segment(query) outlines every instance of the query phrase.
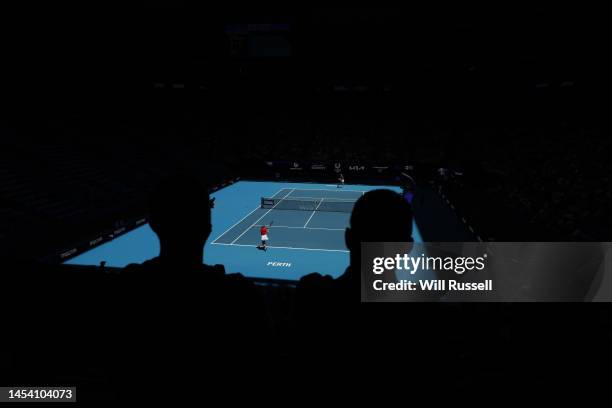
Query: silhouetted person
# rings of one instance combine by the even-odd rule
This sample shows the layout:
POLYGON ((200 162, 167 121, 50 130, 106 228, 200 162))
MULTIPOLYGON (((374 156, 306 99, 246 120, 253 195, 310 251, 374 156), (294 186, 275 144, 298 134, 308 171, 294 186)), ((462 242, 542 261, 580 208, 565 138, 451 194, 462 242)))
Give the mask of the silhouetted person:
POLYGON ((413 215, 411 206, 401 195, 390 190, 373 190, 365 194, 355 203, 350 220, 350 225, 345 232, 346 245, 350 252, 350 264, 343 275, 333 281, 330 277, 322 277, 318 274, 308 275, 302 278, 298 290, 310 285, 323 286, 327 285, 333 287, 335 298, 348 302, 354 302, 358 299, 360 287, 361 242, 413 242, 412 229, 413 215))
POLYGON ((205 243, 211 232, 211 204, 207 191, 195 178, 188 176, 176 176, 165 181, 151 194, 149 206, 149 224, 158 237, 160 244, 160 255, 139 265, 129 265, 122 271, 124 311, 121 318, 123 322, 122 343, 126 347, 122 354, 122 373, 125 385, 137 380, 150 391, 163 381, 183 382, 199 382, 207 371, 231 362, 244 356, 237 347, 249 338, 249 347, 257 348, 266 327, 266 317, 263 303, 254 284, 238 274, 226 274, 223 265, 207 266, 202 263, 205 243))
POLYGON ((364 325, 359 314, 361 246, 361 242, 412 242, 412 208, 401 195, 390 190, 375 190, 365 194, 356 202, 350 218, 350 224, 345 233, 346 245, 350 252, 350 264, 343 275, 335 279, 328 275, 313 274, 303 277, 298 284, 296 296, 296 319, 298 327, 297 340, 303 342, 302 352, 307 356, 304 360, 305 365, 322 358, 356 358, 352 354, 341 356, 347 344, 355 344, 356 339, 364 339, 364 333, 358 328, 364 325), (322 344, 335 344, 335 348, 318 347, 322 344))
POLYGON ((359 291, 360 284, 361 242, 412 242, 413 215, 411 206, 401 195, 390 190, 374 190, 363 195, 356 203, 350 218, 350 226, 346 230, 345 235, 346 245, 350 252, 350 265, 342 276, 336 280, 336 286, 342 291, 342 295, 358 297, 353 291, 359 291))
POLYGON ((204 245, 212 230, 210 201, 208 193, 196 179, 189 176, 179 176, 164 181, 156 188, 150 198, 149 207, 149 225, 159 238, 160 246, 159 257, 154 261, 163 264, 170 264, 183 267, 200 267, 202 263, 204 245))

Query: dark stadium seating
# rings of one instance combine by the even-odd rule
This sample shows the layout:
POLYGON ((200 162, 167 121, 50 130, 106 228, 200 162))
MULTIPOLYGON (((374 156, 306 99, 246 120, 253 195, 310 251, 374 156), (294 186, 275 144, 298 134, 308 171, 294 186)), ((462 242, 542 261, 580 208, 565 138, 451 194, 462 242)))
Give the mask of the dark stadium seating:
MULTIPOLYGON (((340 119, 300 120, 247 119, 240 127, 213 126, 196 120, 196 128, 187 131, 193 137, 171 149, 158 149, 162 141, 139 138, 147 130, 134 127, 116 129, 112 149, 103 143, 58 142, 51 140, 39 142, 15 134, 15 130, 4 129, 0 191, 3 237, 45 235, 51 242, 33 241, 29 243, 32 252, 42 256, 68 247, 115 225, 118 220, 141 215, 144 196, 154 183, 177 166, 200 172, 214 184, 235 176, 249 176, 249 166, 272 158, 283 160, 335 160, 398 163, 414 163, 417 167, 433 169, 421 179, 436 180, 435 167, 446 166, 464 169, 462 176, 444 182, 443 193, 484 238, 497 240, 514 239, 522 234, 532 237, 578 240, 604 239, 609 226, 602 223, 601 211, 592 207, 593 203, 608 203, 611 195, 607 190, 609 166, 604 158, 607 148, 591 148, 607 142, 601 132, 548 121, 532 128, 490 128, 458 130, 468 142, 463 146, 456 141, 457 130, 453 132, 409 126, 409 122, 383 118, 379 119, 344 120, 340 119), (479 140, 489 134, 497 140, 474 149, 470 139, 479 140), (215 159, 202 168, 198 153, 215 159), (470 169, 468 163, 481 159, 485 167, 470 169), (438 146, 453 146, 452 150, 440 150, 438 146), (508 216, 500 217, 498 211, 505 211, 508 216), (236 143, 232 140, 246 140, 246 144, 236 143), (529 141, 531 149, 521 149, 529 141), (246 136, 238 133, 246 129, 246 136)), ((69 131, 78 135, 92 137, 101 132, 78 121, 69 125, 55 123, 40 131, 55 134, 69 131)), ((182 138, 186 131, 171 125, 164 131, 182 138)))

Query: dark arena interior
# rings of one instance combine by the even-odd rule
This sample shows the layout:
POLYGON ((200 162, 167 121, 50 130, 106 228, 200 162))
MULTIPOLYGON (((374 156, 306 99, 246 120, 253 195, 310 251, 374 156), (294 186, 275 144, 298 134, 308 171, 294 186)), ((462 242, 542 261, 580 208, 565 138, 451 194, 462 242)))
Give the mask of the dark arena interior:
POLYGON ((4 320, 0 357, 1 387, 76 387, 77 401, 110 403, 190 399, 213 402, 213 395, 292 401, 325 393, 386 395, 418 390, 523 390, 587 378, 592 366, 608 365, 612 315, 607 302, 520 302, 400 302, 373 304, 357 301, 360 245, 365 242, 459 243, 485 244, 527 242, 606 243, 612 227, 604 208, 611 208, 608 24, 600 14, 538 7, 522 10, 326 7, 215 7, 168 0, 158 0, 137 5, 47 6, 3 12, 0 136, 0 272, 4 320))

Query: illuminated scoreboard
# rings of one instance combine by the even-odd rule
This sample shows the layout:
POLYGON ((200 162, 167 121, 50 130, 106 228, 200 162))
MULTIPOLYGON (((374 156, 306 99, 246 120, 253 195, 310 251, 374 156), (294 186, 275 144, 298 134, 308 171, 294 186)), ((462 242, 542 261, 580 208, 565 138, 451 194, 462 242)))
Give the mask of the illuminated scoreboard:
POLYGON ((292 55, 292 49, 290 39, 290 25, 283 23, 277 23, 275 24, 230 24, 225 27, 225 32, 229 40, 229 54, 233 57, 253 58, 268 57, 287 57, 292 55))

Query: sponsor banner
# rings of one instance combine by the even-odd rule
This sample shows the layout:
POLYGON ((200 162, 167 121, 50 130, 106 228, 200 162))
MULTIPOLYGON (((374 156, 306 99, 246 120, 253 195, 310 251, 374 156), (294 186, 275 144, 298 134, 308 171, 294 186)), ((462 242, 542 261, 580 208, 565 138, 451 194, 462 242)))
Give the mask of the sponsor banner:
POLYGON ((125 232, 126 231, 126 227, 123 227, 116 229, 112 232, 114 233, 112 234, 116 236, 121 234, 125 232))
POLYGON ((124 224, 126 225, 117 227, 103 234, 89 240, 81 243, 77 246, 58 255, 53 256, 58 256, 60 261, 63 262, 86 251, 105 243, 133 229, 143 225, 147 222, 146 218, 141 218, 136 220, 126 222, 122 220, 115 223, 118 225, 124 224))
POLYGON ((372 166, 371 168, 373 173, 383 174, 388 172, 390 168, 389 166, 372 166))
POLYGON ((353 163, 354 164, 349 164, 348 163, 347 168, 349 172, 355 172, 364 173, 367 171, 367 167, 366 166, 361 164, 353 163))
POLYGON ((303 170, 303 168, 300 164, 299 162, 293 162, 290 168, 291 171, 299 171, 303 170))
POLYGON ((65 259, 75 255, 78 251, 78 249, 77 248, 73 248, 60 254, 60 259, 65 259))
POLYGON ((565 302, 612 302, 612 243, 528 242, 458 242, 454 243, 363 243, 361 249, 361 298, 362 302, 565 302))
POLYGON ((94 247, 98 245, 104 241, 104 237, 102 236, 100 236, 90 241, 89 244, 90 247, 94 247))
POLYGON ((374 179, 387 179, 397 181, 403 171, 412 173, 414 169, 413 165, 393 164, 380 164, 372 165, 368 163, 360 162, 353 162, 331 161, 327 162, 311 161, 303 161, 268 161, 264 162, 265 168, 280 177, 284 175, 288 176, 293 175, 308 176, 306 175, 319 176, 324 174, 330 176, 339 174, 350 175, 353 180, 374 179))

